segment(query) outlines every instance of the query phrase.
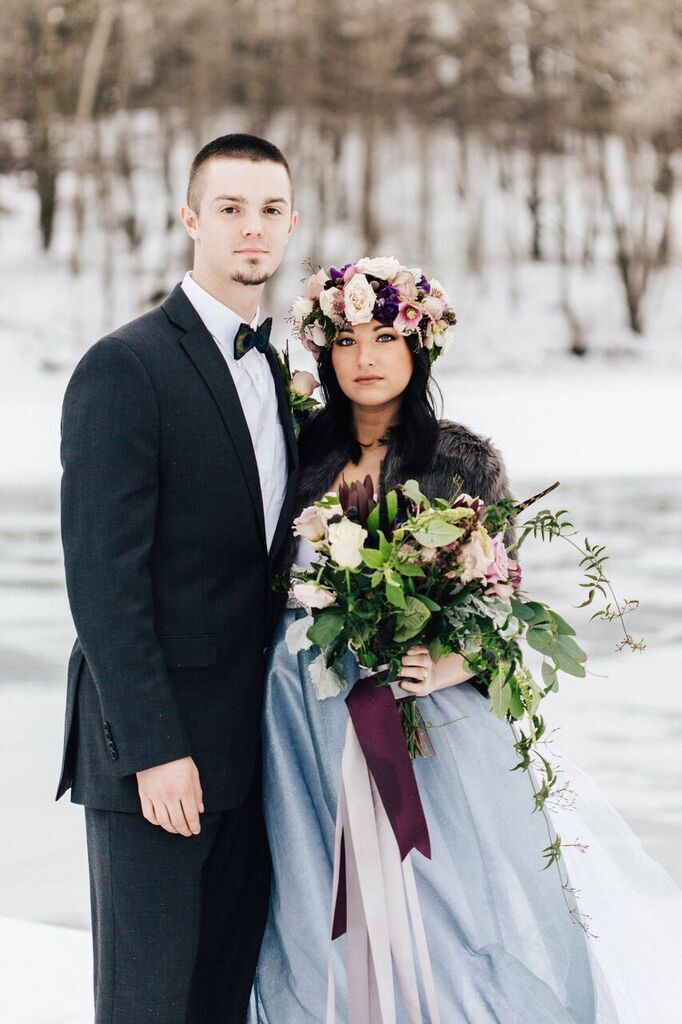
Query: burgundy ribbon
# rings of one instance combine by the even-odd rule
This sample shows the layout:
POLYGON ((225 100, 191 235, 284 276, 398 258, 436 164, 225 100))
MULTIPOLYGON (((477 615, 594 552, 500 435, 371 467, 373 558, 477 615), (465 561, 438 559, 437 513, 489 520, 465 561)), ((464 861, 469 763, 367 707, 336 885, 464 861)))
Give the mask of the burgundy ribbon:
MULTIPOLYGON (((430 859, 430 841, 427 824, 395 697, 390 686, 378 684, 378 676, 374 674, 358 679, 345 701, 369 770, 374 780, 396 839, 402 861, 414 848, 430 859)), ((345 863, 345 847, 342 837, 339 884, 332 929, 332 940, 345 933, 347 922, 345 863)))

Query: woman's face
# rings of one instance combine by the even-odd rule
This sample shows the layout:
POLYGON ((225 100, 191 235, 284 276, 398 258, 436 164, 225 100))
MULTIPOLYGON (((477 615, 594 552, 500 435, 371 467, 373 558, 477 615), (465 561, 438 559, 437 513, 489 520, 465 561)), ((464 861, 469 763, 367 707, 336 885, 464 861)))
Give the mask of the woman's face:
POLYGON ((404 335, 374 319, 368 323, 345 327, 339 334, 332 347, 331 360, 340 388, 351 401, 358 406, 375 407, 394 402, 406 389, 413 371, 413 355, 404 335))

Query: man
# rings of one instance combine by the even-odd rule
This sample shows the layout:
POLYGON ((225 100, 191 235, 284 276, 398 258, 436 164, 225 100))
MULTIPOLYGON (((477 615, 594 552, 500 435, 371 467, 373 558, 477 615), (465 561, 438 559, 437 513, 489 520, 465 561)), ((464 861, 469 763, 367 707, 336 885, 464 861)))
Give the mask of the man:
POLYGON ((97 1024, 243 1024, 267 910, 269 861, 261 814, 259 776, 259 728, 265 655, 275 612, 269 584, 270 568, 291 522, 297 455, 286 393, 268 337, 270 321, 258 327, 258 308, 265 284, 278 267, 297 221, 288 165, 278 148, 251 135, 226 135, 206 145, 194 159, 182 220, 194 243, 194 268, 159 307, 98 341, 79 362, 66 392, 62 425, 62 527, 68 594, 78 637, 70 660, 63 764, 57 799, 71 786, 71 800, 85 806, 92 899, 97 1024))

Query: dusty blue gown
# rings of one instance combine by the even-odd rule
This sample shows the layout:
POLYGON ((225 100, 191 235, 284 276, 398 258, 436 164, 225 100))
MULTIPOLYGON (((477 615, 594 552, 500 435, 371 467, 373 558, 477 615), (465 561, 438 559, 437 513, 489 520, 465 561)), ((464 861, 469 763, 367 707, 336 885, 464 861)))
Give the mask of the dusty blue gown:
MULTIPOLYGON (((594 974, 589 947, 590 939, 570 916, 557 870, 544 870, 543 850, 548 844, 548 819, 533 811, 532 785, 526 773, 509 771, 517 761, 510 726, 496 717, 488 701, 466 682, 420 699, 422 715, 430 724, 435 756, 417 760, 415 769, 431 837, 432 859, 415 852, 412 856, 443 1024, 589 1024, 620 1019, 605 1001, 597 1018, 594 974)), ((263 719, 265 812, 273 863, 273 884, 270 911, 252 996, 249 1024, 323 1024, 325 1017, 334 836, 340 762, 348 714, 343 695, 319 701, 306 668, 316 651, 289 653, 284 637, 289 624, 304 610, 286 610, 280 620, 271 651, 263 719)), ((333 943, 337 1022, 347 1021, 343 935, 333 943)), ((357 678, 357 666, 349 653, 344 664, 349 687, 357 678)), ((399 1007, 398 1022, 407 1020, 399 1007)))

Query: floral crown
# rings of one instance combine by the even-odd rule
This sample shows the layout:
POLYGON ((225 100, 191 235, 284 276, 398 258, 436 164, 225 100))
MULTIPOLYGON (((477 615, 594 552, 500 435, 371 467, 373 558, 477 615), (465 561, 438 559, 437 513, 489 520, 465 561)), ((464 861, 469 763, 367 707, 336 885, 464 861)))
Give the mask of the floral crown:
POLYGON ((296 299, 291 310, 295 328, 302 343, 318 360, 323 348, 330 347, 344 326, 367 323, 374 319, 393 328, 401 334, 417 336, 419 348, 427 348, 432 362, 450 347, 451 339, 446 332, 457 320, 442 285, 434 279, 429 281, 419 269, 408 269, 392 257, 362 258, 357 263, 348 263, 339 268, 321 269, 308 279, 305 295, 296 299))

